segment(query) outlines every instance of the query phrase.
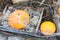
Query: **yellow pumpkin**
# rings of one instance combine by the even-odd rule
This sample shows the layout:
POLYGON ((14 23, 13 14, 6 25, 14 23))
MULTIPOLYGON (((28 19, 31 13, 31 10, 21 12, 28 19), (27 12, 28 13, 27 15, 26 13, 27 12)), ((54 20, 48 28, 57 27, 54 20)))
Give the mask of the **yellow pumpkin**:
POLYGON ((41 24, 40 29, 41 33, 46 36, 49 36, 54 34, 56 30, 56 27, 54 23, 49 21, 46 21, 41 24))
POLYGON ((19 30, 19 29, 23 29, 28 25, 30 21, 30 17, 28 13, 26 11, 22 10, 15 10, 15 11, 11 13, 8 17, 8 24, 13 28, 19 30))

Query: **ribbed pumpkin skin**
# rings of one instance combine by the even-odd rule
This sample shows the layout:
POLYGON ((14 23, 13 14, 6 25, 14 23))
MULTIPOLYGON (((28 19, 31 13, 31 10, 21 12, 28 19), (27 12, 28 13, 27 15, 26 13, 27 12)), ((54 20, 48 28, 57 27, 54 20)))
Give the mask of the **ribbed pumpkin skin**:
POLYGON ((11 13, 8 17, 8 24, 13 28, 18 30, 21 29, 25 28, 27 24, 28 26, 30 19, 30 18, 29 14, 27 12, 23 10, 15 10, 15 11, 11 13))

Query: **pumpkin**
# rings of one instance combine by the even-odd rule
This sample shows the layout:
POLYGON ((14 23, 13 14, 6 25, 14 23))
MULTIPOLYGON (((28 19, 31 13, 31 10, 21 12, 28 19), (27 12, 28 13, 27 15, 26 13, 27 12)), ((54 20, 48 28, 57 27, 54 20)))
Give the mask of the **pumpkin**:
POLYGON ((41 24, 40 29, 41 33, 46 36, 49 36, 54 34, 56 30, 56 27, 54 23, 49 21, 46 21, 41 24))
POLYGON ((58 8, 58 15, 60 15, 60 5, 58 8))
POLYGON ((28 25, 30 21, 30 17, 28 13, 26 11, 22 10, 15 10, 15 11, 11 13, 8 17, 8 24, 13 28, 18 30, 23 29, 28 25))

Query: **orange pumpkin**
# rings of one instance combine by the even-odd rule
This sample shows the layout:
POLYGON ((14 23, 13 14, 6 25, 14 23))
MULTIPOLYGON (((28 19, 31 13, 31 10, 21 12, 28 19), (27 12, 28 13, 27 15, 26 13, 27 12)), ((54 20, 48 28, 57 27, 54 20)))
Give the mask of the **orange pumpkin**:
POLYGON ((60 15, 60 5, 58 8, 58 15, 60 15))
POLYGON ((29 24, 30 18, 29 14, 25 11, 23 10, 15 10, 15 11, 11 13, 8 17, 8 24, 13 28, 19 30, 19 29, 23 29, 29 24))

